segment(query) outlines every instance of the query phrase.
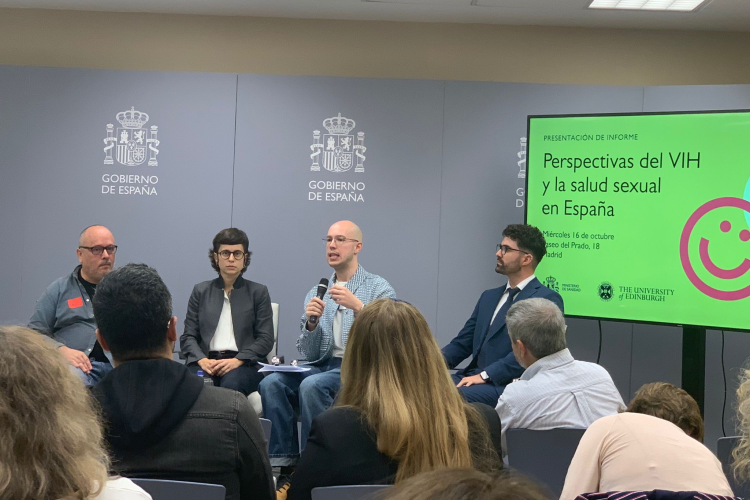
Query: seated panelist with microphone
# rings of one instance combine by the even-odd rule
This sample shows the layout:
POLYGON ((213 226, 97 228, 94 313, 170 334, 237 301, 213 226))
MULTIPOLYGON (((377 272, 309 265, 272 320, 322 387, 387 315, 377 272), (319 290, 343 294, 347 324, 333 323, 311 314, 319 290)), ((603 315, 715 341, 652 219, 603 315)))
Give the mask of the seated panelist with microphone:
MULTIPOLYGON (((272 421, 269 454, 272 466, 282 466, 281 475, 288 475, 299 458, 297 431, 297 408, 301 418, 301 444, 306 444, 312 420, 332 405, 341 384, 340 368, 350 329, 355 317, 365 305, 377 299, 386 297, 395 298, 395 292, 386 280, 365 270, 358 263, 358 255, 362 248, 362 231, 351 221, 341 221, 332 225, 324 239, 327 262, 334 270, 333 275, 310 290, 305 299, 305 311, 301 321, 301 334, 297 341, 297 347, 310 370, 300 373, 273 373, 261 382, 260 387, 264 416, 272 421)), ((277 486, 284 487, 284 481, 281 477, 277 486)))
POLYGON ((235 390, 247 395, 258 390, 258 386, 263 377, 258 361, 264 362, 274 343, 271 301, 267 286, 242 278, 250 262, 249 241, 245 232, 235 228, 221 230, 215 237, 209 255, 212 268, 220 274, 218 278, 200 283, 195 286, 189 300, 184 325, 184 332, 180 339, 181 350, 189 369, 195 374, 200 370, 213 380, 214 385, 235 390))

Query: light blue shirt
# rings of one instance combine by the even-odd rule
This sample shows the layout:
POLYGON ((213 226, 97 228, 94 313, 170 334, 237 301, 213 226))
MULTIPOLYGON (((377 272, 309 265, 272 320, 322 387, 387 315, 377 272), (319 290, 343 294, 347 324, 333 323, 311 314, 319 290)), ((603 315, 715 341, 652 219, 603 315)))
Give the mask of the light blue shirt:
POLYGON ((622 398, 611 377, 605 369, 597 364, 575 360, 567 348, 538 360, 526 369, 521 378, 507 385, 503 393, 499 398, 496 408, 501 420, 503 439, 507 428, 517 428, 544 430, 567 427, 585 428, 601 417, 615 414, 625 409, 622 398))
MULTIPOLYGON (((301 334, 297 341, 297 349, 309 364, 319 364, 328 360, 333 356, 334 346, 334 316, 340 306, 334 302, 327 290, 323 298, 325 305, 324 311, 314 330, 308 331, 306 327, 307 318, 304 314, 301 319, 301 334)), ((350 280, 346 283, 346 287, 365 305, 380 298, 396 298, 395 292, 389 283, 380 276, 369 273, 360 266, 350 280)), ((348 334, 355 317, 351 309, 342 308, 343 317, 341 319, 341 334, 342 346, 345 350, 348 339, 348 334)), ((317 293, 317 286, 310 290, 305 299, 305 307, 317 293)), ((334 283, 335 272, 328 282, 334 283)))

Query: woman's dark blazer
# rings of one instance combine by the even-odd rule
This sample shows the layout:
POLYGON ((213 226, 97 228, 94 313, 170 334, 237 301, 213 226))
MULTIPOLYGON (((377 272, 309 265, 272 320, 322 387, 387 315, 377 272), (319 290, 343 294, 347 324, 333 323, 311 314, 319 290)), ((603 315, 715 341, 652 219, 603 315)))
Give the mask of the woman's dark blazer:
MULTIPOLYGON (((266 286, 240 277, 235 282, 230 296, 231 314, 235 338, 238 348, 237 358, 252 363, 260 361, 265 362, 274 342, 273 323, 273 315, 270 296, 266 286)), ((224 300, 223 278, 218 278, 195 285, 190 297, 184 324, 184 332, 180 338, 181 351, 188 364, 208 356, 210 342, 216 330, 223 306, 224 300)))
MULTIPOLYGON (((311 489, 317 487, 364 484, 394 484, 398 463, 377 450, 376 436, 368 426, 359 410, 349 407, 335 407, 318 415, 313 421, 308 441, 290 481, 288 500, 311 500, 311 489)), ((501 429, 499 416, 493 408, 479 403, 470 404, 479 411, 488 427, 492 444, 499 456, 501 452, 501 429)), ((502 463, 498 457, 495 463, 481 465, 501 469, 502 463)), ((480 444, 469 442, 472 451, 480 444)))

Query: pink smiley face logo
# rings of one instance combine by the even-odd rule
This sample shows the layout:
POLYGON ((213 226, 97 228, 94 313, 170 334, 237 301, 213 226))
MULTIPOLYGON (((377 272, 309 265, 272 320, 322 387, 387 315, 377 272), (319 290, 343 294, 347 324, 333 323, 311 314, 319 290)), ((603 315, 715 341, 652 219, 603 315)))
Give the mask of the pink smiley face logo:
MULTIPOLYGON (((714 209, 727 207, 740 209, 750 213, 750 201, 738 198, 726 197, 711 200, 698 208, 689 218, 683 230, 680 241, 680 256, 683 268, 687 276, 693 285, 704 294, 719 300, 732 301, 750 297, 750 285, 739 289, 726 291, 714 288, 705 283, 696 273, 689 257, 688 246, 691 233, 700 219, 714 209)), ((699 244, 699 255, 701 264, 711 275, 723 280, 733 280, 741 277, 750 271, 750 259, 744 258, 740 264, 730 269, 725 269, 718 266, 713 262, 709 254, 709 240, 701 236, 699 244)), ((726 234, 732 230, 732 225, 727 219, 719 223, 719 229, 726 234)), ((738 234, 739 241, 750 242, 750 231, 743 229, 738 234)))

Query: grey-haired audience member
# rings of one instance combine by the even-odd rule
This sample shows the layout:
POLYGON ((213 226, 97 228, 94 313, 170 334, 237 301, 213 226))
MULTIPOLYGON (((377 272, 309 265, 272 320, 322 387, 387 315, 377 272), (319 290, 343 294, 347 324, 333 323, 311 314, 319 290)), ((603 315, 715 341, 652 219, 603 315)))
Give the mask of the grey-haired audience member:
POLYGON ((503 434, 510 428, 521 428, 543 430, 564 427, 586 428, 600 417, 614 414, 624 409, 624 403, 608 372, 597 364, 575 360, 566 346, 566 326, 564 317, 558 306, 549 300, 541 298, 531 298, 513 304, 507 312, 506 323, 514 354, 518 362, 525 370, 520 379, 508 385, 498 401, 496 408, 500 416, 503 434))

